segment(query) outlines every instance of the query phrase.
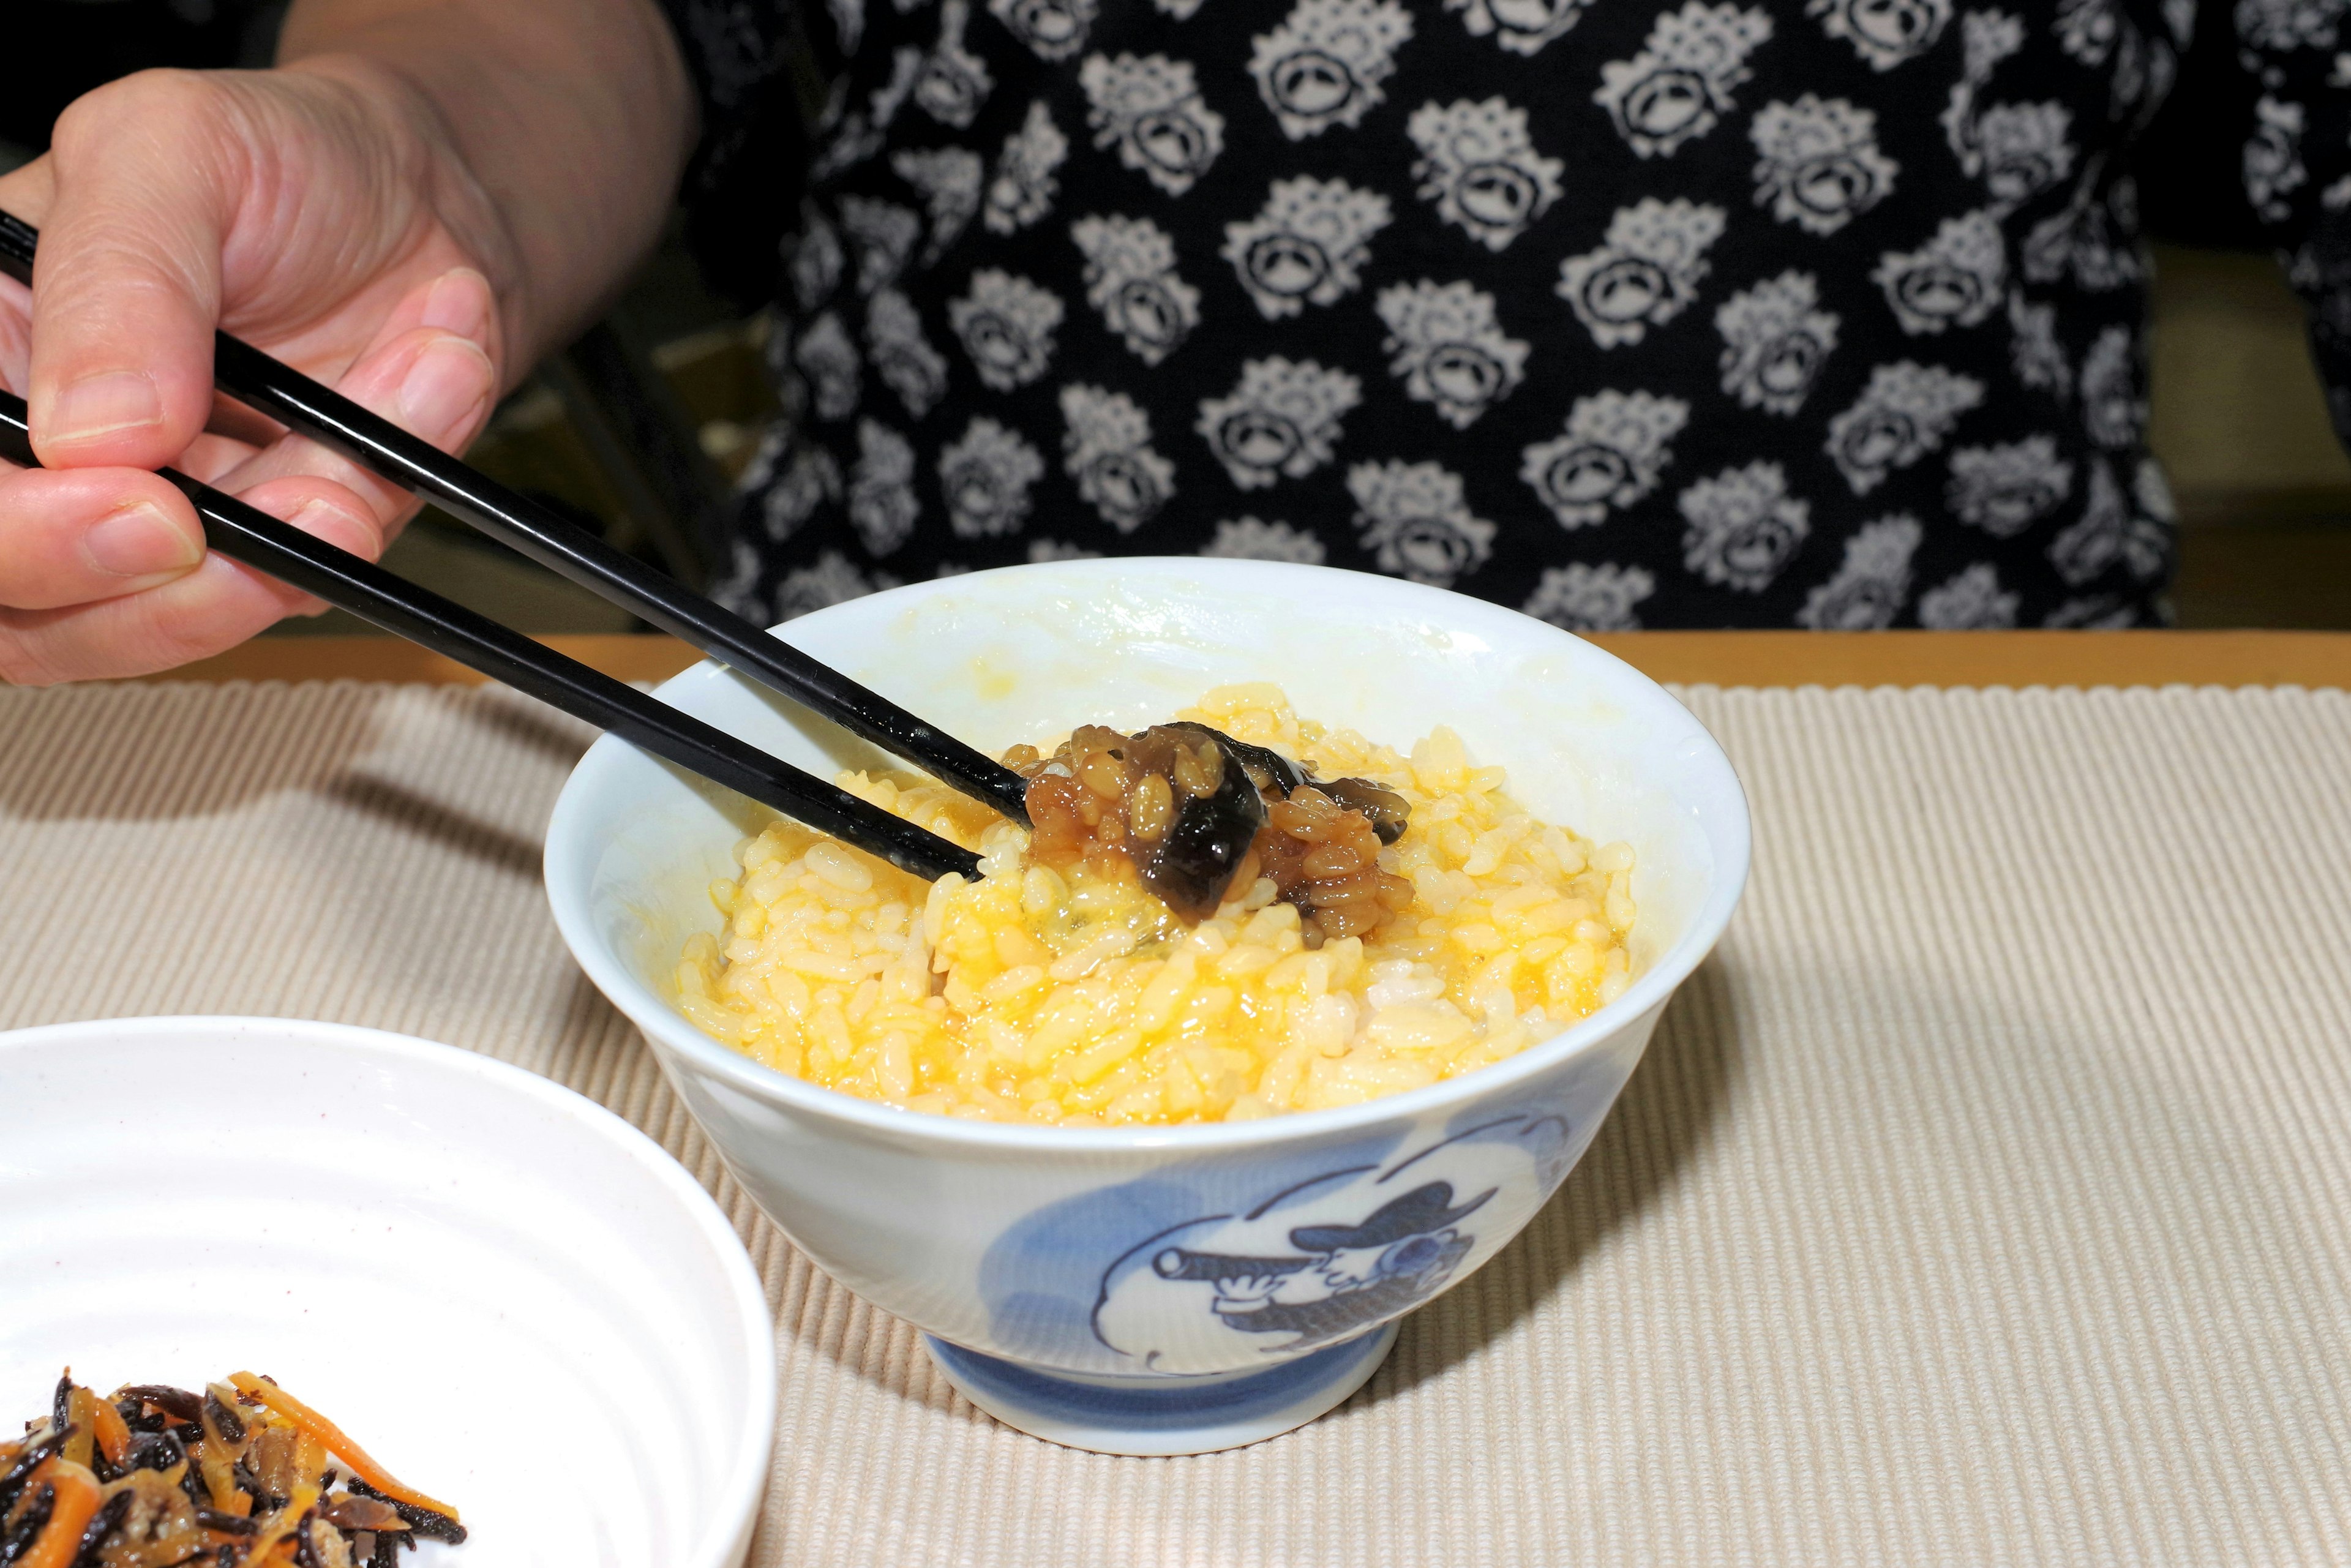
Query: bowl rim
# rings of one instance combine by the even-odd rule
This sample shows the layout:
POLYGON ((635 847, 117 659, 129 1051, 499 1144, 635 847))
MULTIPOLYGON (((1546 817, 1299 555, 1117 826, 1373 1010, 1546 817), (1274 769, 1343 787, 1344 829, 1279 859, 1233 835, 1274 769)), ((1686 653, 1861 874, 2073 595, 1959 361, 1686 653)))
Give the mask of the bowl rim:
MULTIPOLYGON (((1129 556, 997 568, 904 585, 827 607, 768 629, 778 638, 841 612, 883 613, 989 579, 1053 576, 1078 580, 1113 578, 1134 570, 1320 580, 1341 574, 1408 602, 1418 600, 1457 629, 1474 632, 1480 622, 1522 637, 1531 626, 1562 641, 1576 657, 1627 678, 1645 699, 1678 711, 1692 731, 1684 764, 1718 772, 1733 810, 1725 813, 1727 848, 1701 905, 1673 946, 1615 1001, 1515 1055, 1436 1084, 1337 1108, 1283 1113, 1254 1120, 1127 1128, 1075 1128, 988 1122, 914 1111, 825 1088, 755 1062, 695 1028, 609 954, 589 921, 586 874, 575 880, 559 858, 585 807, 586 779, 630 747, 608 734, 590 746, 564 783, 545 833, 544 872, 552 915, 568 947, 594 985, 656 1045, 753 1097, 891 1138, 910 1138, 971 1150, 1097 1157, 1111 1153, 1217 1154, 1352 1133, 1399 1119, 1416 1118, 1499 1092, 1585 1053, 1666 1000, 1714 948, 1742 897, 1751 865, 1752 821, 1744 787, 1715 737, 1671 693, 1627 662, 1570 632, 1499 604, 1380 574, 1301 564, 1192 557, 1129 556)), ((741 678, 706 658, 654 688, 664 697, 690 682, 741 678)))
POLYGON ((694 1176, 647 1134, 593 1100, 538 1073, 461 1047, 392 1031, 297 1018, 190 1014, 93 1019, 0 1031, 0 1053, 98 1046, 130 1040, 149 1040, 199 1030, 213 1034, 238 1032, 402 1062, 422 1062, 474 1077, 488 1086, 535 1102, 611 1146, 660 1188, 716 1256, 747 1343, 756 1352, 737 1451, 707 1516, 712 1521, 708 1533, 679 1560, 687 1568, 731 1568, 754 1527, 765 1499, 778 1412, 773 1322, 763 1284, 734 1225, 694 1176))

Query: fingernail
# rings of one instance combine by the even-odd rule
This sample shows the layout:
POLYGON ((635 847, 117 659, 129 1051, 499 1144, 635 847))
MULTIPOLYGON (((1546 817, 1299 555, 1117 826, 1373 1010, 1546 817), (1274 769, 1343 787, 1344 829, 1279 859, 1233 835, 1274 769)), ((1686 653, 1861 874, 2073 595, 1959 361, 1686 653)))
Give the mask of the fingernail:
POLYGON ((486 277, 475 269, 459 267, 443 275, 429 291, 420 324, 478 340, 484 336, 490 290, 486 277))
POLYGON ((430 441, 440 442, 462 426, 490 396, 495 374, 486 353, 469 340, 454 336, 436 339, 419 352, 400 389, 400 423, 409 431, 430 441))
POLYGON ((103 574, 127 579, 178 575, 201 563, 205 550, 200 538, 193 538, 154 506, 138 502, 111 513, 85 534, 82 547, 93 565, 103 574))
POLYGON ((138 371, 102 372, 72 382, 58 392, 51 404, 44 435, 45 444, 69 444, 94 440, 117 432, 162 423, 162 414, 160 393, 150 377, 138 371))

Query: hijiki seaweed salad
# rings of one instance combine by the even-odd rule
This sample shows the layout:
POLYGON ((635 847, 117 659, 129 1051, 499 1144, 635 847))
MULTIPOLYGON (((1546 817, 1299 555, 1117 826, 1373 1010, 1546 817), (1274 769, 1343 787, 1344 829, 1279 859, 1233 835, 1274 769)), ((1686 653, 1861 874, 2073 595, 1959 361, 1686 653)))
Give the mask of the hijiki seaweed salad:
POLYGON ((1404 752, 1299 716, 1277 685, 1217 687, 1169 723, 1130 733, 1092 724, 1004 755, 1026 781, 1027 831, 922 775, 844 773, 843 789, 979 852, 979 875, 924 881, 798 824, 779 821, 737 848, 741 874, 710 886, 726 928, 689 939, 675 974, 678 1008, 699 1028, 747 1056, 820 1086, 924 1113, 1086 1128, 1227 1121, 1346 1105, 1426 1086, 1510 1057, 1613 1002, 1631 983, 1634 850, 1542 821, 1509 795, 1502 768, 1479 765, 1458 735, 1440 726, 1404 752))
POLYGON ((0 1440, 0 1564, 11 1568, 387 1568, 423 1537, 460 1544, 467 1536, 455 1509, 402 1484, 330 1421, 267 1378, 240 1372, 199 1392, 162 1385, 130 1385, 105 1397, 73 1382, 69 1369, 57 1385, 50 1411, 16 1440, 0 1440))

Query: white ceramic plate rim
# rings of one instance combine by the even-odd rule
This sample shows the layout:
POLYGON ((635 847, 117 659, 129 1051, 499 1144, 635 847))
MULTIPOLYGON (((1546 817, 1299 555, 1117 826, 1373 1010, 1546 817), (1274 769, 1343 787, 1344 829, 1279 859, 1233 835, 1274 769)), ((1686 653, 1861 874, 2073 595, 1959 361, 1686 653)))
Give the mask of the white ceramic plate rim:
POLYGON ((102 1040, 230 1030, 399 1061, 420 1061, 459 1071, 557 1113, 611 1145, 648 1176, 717 1255, 747 1344, 770 1352, 747 1369, 748 1396, 730 1472, 724 1478, 707 1531, 679 1561, 682 1568, 730 1568, 763 1503, 777 1417, 777 1375, 772 1363, 773 1326, 763 1287, 736 1229, 705 1189, 678 1162, 643 1132, 590 1099, 538 1074, 455 1046, 362 1027, 291 1019, 225 1015, 181 1015, 89 1021, 0 1031, 0 1051, 51 1049, 102 1040))
MULTIPOLYGON (((1395 1119, 1420 1117, 1541 1073, 1615 1034, 1622 1024, 1663 1003, 1713 948, 1739 904, 1750 867, 1752 826, 1744 790, 1719 742, 1664 687, 1597 645, 1508 609, 1384 577, 1389 590, 1431 599, 1431 613, 1457 624, 1483 622, 1520 637, 1531 624, 1576 645, 1579 657, 1618 670, 1647 696, 1681 713, 1700 745, 1691 761, 1719 773, 1738 810, 1727 814, 1722 859, 1708 897, 1678 940, 1614 1002, 1514 1057, 1431 1086, 1337 1109, 1289 1113, 1252 1121, 1135 1129, 1028 1127, 919 1113, 822 1088, 752 1061, 695 1029, 609 953, 590 920, 587 875, 573 876, 555 851, 576 832, 571 820, 585 810, 580 779, 625 742, 606 735, 583 757, 559 797, 546 834, 545 874, 553 915, 566 943, 595 985, 643 1029, 707 1072, 752 1095, 894 1136, 911 1135, 948 1145, 1047 1154, 1098 1155, 1109 1151, 1228 1151, 1352 1131, 1395 1119)), ((973 583, 994 571, 893 589, 852 601, 862 612, 973 583)), ((1083 569, 1214 568, 1221 563, 1186 558, 1144 558, 1069 564, 1083 569)), ((656 696, 709 674, 713 663, 705 660, 656 688, 656 696)), ((1035 573, 1037 567, 1015 567, 997 571, 1035 573)), ((815 622, 829 612, 819 611, 792 626, 815 622)))

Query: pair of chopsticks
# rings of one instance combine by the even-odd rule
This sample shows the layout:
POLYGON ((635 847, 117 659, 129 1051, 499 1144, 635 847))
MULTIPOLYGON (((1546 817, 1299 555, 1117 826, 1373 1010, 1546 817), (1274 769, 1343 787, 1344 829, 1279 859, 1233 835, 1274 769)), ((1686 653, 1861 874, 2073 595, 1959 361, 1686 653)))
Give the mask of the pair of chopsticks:
MULTIPOLYGON (((486 534, 1018 821, 1027 821, 1021 777, 891 702, 412 434, 237 339, 222 332, 215 337, 215 384, 221 392, 396 484, 418 493, 486 534)), ((168 468, 162 476, 191 498, 212 549, 613 733, 646 750, 925 877, 976 873, 976 855, 513 631, 168 468)), ((0 211, 0 270, 29 284, 38 236, 30 225, 0 211)), ((0 392, 0 456, 36 466, 24 401, 0 392)))

